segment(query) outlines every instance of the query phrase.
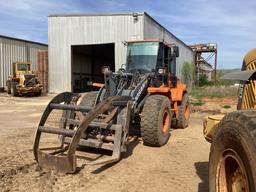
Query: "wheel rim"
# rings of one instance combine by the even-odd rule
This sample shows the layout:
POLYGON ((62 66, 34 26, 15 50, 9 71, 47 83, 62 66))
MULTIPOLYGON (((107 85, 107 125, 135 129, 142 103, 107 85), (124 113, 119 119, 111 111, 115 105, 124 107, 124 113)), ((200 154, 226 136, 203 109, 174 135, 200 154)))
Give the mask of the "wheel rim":
POLYGON ((185 116, 185 118, 188 122, 190 113, 189 109, 189 105, 187 103, 184 114, 185 116))
POLYGON ((170 115, 167 109, 166 108, 163 114, 163 123, 161 131, 164 133, 168 132, 169 130, 170 119, 170 115))
POLYGON ((221 159, 218 163, 217 171, 216 184, 216 191, 219 192, 249 192, 249 184, 244 164, 239 156, 234 150, 230 149, 224 151, 221 159))

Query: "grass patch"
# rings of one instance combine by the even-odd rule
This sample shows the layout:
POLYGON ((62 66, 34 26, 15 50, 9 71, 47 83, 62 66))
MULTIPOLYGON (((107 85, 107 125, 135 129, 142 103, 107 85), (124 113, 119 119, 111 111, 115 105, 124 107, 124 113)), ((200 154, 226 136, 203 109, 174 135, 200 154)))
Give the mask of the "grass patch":
POLYGON ((232 107, 229 105, 224 105, 223 107, 224 109, 228 109, 232 107))
POLYGON ((201 106, 205 104, 203 101, 199 100, 191 102, 192 105, 195 106, 201 106))
POLYGON ((208 87, 195 87, 191 90, 190 94, 193 98, 201 100, 203 97, 215 98, 230 97, 237 97, 238 89, 238 87, 226 86, 228 87, 223 86, 217 87, 219 86, 210 86, 208 87))

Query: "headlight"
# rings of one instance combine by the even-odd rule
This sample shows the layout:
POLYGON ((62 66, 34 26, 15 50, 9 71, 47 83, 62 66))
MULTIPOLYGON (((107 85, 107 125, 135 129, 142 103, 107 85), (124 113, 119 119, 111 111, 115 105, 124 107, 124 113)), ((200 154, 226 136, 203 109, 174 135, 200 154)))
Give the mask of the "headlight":
POLYGON ((159 68, 158 71, 159 74, 165 74, 165 69, 163 68, 159 68))

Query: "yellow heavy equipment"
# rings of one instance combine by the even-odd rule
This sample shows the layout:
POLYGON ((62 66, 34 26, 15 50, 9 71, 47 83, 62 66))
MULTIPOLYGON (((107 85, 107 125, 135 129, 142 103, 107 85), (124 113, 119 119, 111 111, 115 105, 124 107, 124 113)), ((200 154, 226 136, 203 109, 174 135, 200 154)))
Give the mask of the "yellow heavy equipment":
POLYGON ((242 71, 228 74, 224 76, 225 79, 236 80, 240 80, 240 84, 238 98, 237 111, 225 115, 210 116, 205 119, 204 124, 204 135, 207 141, 212 142, 211 147, 209 161, 209 192, 256 192, 256 109, 256 48, 247 53, 243 60, 242 71))
POLYGON ((13 96, 24 95, 22 94, 32 93, 37 96, 41 95, 41 94, 43 87, 43 86, 36 77, 32 70, 32 66, 31 62, 16 62, 14 63, 13 64, 13 75, 9 77, 9 78, 6 82, 7 88, 7 92, 13 96))

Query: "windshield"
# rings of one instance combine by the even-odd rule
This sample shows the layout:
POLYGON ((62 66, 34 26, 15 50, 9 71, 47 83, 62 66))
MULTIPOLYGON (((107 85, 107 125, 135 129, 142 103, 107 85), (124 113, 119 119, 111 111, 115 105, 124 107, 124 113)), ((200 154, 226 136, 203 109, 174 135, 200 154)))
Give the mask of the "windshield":
POLYGON ((17 67, 18 69, 16 70, 21 71, 30 71, 30 64, 24 64, 26 63, 23 64, 19 63, 18 65, 17 63, 17 67))
POLYGON ((138 70, 147 71, 151 71, 151 70, 156 68, 156 66, 158 51, 159 43, 157 42, 135 42, 133 43, 128 43, 127 54, 127 63, 126 70, 130 72, 138 70))

